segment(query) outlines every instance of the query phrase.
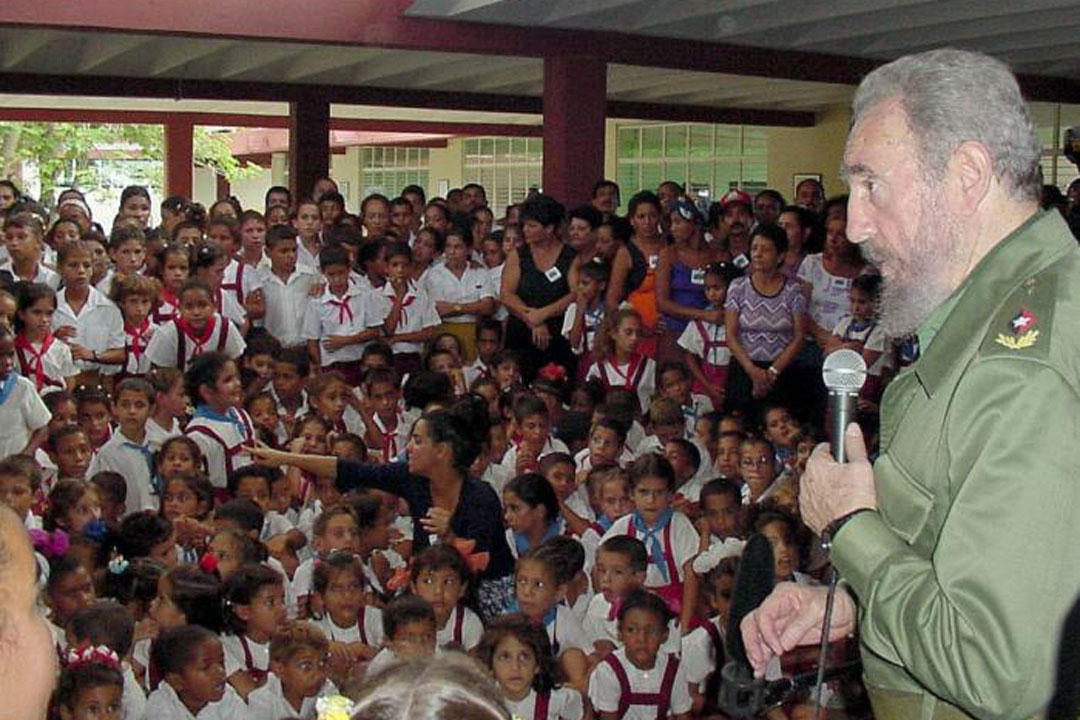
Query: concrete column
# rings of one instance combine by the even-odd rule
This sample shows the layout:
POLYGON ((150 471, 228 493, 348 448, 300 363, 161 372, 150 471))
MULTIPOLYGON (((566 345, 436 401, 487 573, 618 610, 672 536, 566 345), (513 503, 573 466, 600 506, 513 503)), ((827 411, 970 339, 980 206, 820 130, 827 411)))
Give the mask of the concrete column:
POLYGON ((328 175, 330 166, 329 125, 330 106, 328 102, 312 98, 306 98, 299 101, 290 102, 289 167, 290 186, 295 200, 309 195, 315 182, 320 178, 328 175))
POLYGON ((165 196, 179 195, 191 199, 193 192, 193 170, 194 166, 193 133, 194 126, 191 121, 183 118, 176 118, 166 122, 164 127, 165 150, 164 155, 165 177, 165 196))
POLYGON ((543 131, 544 149, 543 172, 543 190, 570 208, 590 200, 592 185, 604 176, 605 118, 606 114, 606 62, 596 59, 568 56, 552 56, 544 59, 543 131))

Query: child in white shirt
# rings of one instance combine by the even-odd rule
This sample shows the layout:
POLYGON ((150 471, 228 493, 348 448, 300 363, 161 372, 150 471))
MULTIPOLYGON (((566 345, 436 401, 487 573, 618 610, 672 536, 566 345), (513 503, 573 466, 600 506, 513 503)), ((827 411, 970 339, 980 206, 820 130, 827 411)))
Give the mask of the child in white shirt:
POLYGON ((270 260, 270 269, 261 273, 265 303, 264 327, 286 348, 304 344, 302 329, 304 314, 302 310, 308 303, 312 287, 321 282, 321 277, 314 267, 297 262, 297 240, 295 232, 287 226, 275 225, 268 230, 266 237, 267 254, 270 260))
POLYGON ((636 310, 624 308, 618 310, 606 320, 596 338, 595 360, 586 373, 586 380, 598 378, 607 391, 618 387, 636 392, 639 402, 639 409, 647 406, 655 388, 656 374, 656 363, 638 351, 642 326, 641 316, 636 310))
POLYGON ((360 559, 348 551, 335 551, 322 558, 312 575, 310 605, 315 622, 328 639, 331 671, 335 677, 346 677, 358 663, 371 660, 384 644, 382 611, 368 602, 364 569, 360 559))
POLYGON ((18 289, 18 309, 15 319, 16 338, 15 343, 16 356, 21 374, 33 381, 38 393, 46 393, 58 390, 71 390, 78 372, 68 346, 51 333, 51 322, 57 306, 57 297, 55 291, 44 283, 22 284, 18 289))
POLYGON ((0 266, 0 270, 5 270, 11 273, 15 282, 42 283, 55 290, 60 286, 60 276, 42 263, 44 244, 44 231, 41 224, 36 217, 26 213, 19 213, 7 217, 3 229, 5 246, 9 256, 0 266))
POLYGON ((603 261, 593 260, 581 265, 578 286, 574 301, 567 308, 561 333, 569 340, 574 353, 583 356, 579 361, 579 366, 586 369, 591 365, 596 334, 602 325, 606 312, 604 301, 605 291, 610 274, 610 266, 603 261))
POLYGON ((104 295, 90 285, 92 258, 89 243, 76 240, 60 248, 57 258, 58 268, 65 287, 58 294, 57 308, 52 319, 52 329, 56 337, 69 344, 72 356, 80 372, 98 372, 114 375, 123 359, 125 339, 122 316, 118 308, 104 295))
POLYGON ((479 616, 462 602, 467 591, 472 574, 465 558, 457 548, 445 544, 429 545, 414 558, 410 570, 410 588, 411 592, 429 602, 434 610, 437 630, 437 644, 439 648, 470 651, 479 644, 484 628, 479 616))
POLYGON ((224 651, 219 636, 199 625, 183 625, 163 631, 153 643, 151 650, 153 661, 164 677, 157 687, 148 697, 144 720, 250 720, 251 716, 247 705, 237 692, 226 682, 224 651))
POLYGON ((387 245, 388 281, 378 292, 387 309, 384 325, 385 334, 394 351, 394 367, 401 375, 418 371, 421 365, 420 356, 424 343, 436 337, 441 321, 433 301, 424 289, 410 278, 412 267, 412 252, 406 242, 394 242, 387 245))
POLYGON ((192 279, 185 282, 181 288, 179 315, 157 328, 146 349, 146 354, 155 367, 174 367, 186 371, 194 357, 207 352, 223 353, 230 358, 237 359, 243 354, 246 345, 236 326, 214 310, 213 291, 199 280, 192 279))
POLYGON ((112 299, 116 302, 124 318, 125 346, 125 358, 120 371, 120 376, 144 376, 150 371, 152 364, 146 350, 157 326, 150 317, 151 311, 157 300, 159 283, 154 279, 140 274, 126 276, 114 284, 112 299))
POLYGON ((584 710, 581 693, 573 688, 555 686, 550 640, 541 628, 521 614, 502 615, 491 622, 479 646, 478 657, 489 669, 513 716, 525 720, 583 720, 584 710), (521 660, 530 657, 531 662, 521 660))
POLYGON ((225 654, 225 673, 229 683, 246 699, 254 689, 263 684, 270 669, 270 640, 275 630, 285 623, 287 614, 283 576, 276 570, 261 564, 249 563, 240 567, 230 575, 224 586, 223 593, 227 631, 221 638, 225 654))
POLYGON ((0 324, 0 412, 6 420, 0 424, 0 458, 20 453, 33 455, 45 442, 49 435, 48 425, 51 414, 41 399, 32 381, 13 372, 15 357, 15 340, 12 331, 4 324, 0 324))
POLYGON ((126 378, 117 385, 115 393, 114 414, 118 422, 118 428, 94 456, 88 472, 90 476, 102 471, 113 471, 122 475, 127 483, 126 513, 157 509, 159 504, 152 481, 154 468, 153 451, 147 438, 146 425, 152 411, 155 392, 152 384, 140 378, 126 378))
POLYGON ((330 648, 324 634, 310 622, 291 622, 275 631, 270 641, 270 672, 264 684, 249 695, 248 700, 252 720, 288 720, 314 717, 315 704, 319 698, 337 694, 337 687, 327 678, 324 659, 330 648))
POLYGON ((206 459, 208 477, 215 488, 226 489, 229 475, 236 469, 253 462, 247 450, 254 445, 254 430, 249 416, 242 408, 242 390, 236 363, 221 353, 207 352, 195 358, 185 375, 185 386, 188 396, 197 405, 194 415, 184 433, 196 443, 206 459))
POLYGON ((397 661, 406 659, 430 657, 438 653, 436 642, 436 622, 434 612, 428 602, 414 595, 403 595, 390 601, 383 613, 383 621, 385 633, 385 646, 373 659, 365 672, 369 678, 397 661))

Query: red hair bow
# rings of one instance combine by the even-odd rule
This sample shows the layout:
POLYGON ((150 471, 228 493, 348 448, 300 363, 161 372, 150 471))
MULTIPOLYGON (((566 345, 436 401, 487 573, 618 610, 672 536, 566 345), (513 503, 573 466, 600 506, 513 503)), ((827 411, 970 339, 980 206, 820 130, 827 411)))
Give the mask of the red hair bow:
POLYGON ((206 552, 200 557, 198 565, 201 570, 206 573, 212 575, 217 573, 220 562, 215 553, 209 551, 206 552))
POLYGON ((549 363, 541 368, 538 372, 538 376, 551 381, 560 382, 566 381, 568 375, 566 368, 559 364, 555 363, 549 363))

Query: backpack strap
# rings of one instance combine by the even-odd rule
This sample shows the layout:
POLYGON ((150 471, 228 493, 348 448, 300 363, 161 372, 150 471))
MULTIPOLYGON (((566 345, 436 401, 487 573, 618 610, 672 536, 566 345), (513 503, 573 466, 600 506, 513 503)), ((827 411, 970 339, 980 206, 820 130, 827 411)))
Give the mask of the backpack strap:
POLYGON ((217 352, 224 352, 227 342, 229 332, 233 327, 231 321, 222 316, 221 315, 221 320, 218 340, 216 348, 217 352))
POLYGON ((360 641, 366 645, 371 645, 366 632, 366 606, 362 606, 359 612, 357 619, 358 629, 360 637, 360 641))
POLYGON ((715 647, 717 661, 723 657, 723 640, 719 629, 716 624, 710 620, 706 620, 701 626, 705 629, 715 647))
POLYGON ((176 332, 177 340, 177 357, 176 368, 182 372, 186 369, 186 338, 185 334, 174 319, 173 324, 176 332))
POLYGON ((246 636, 242 633, 237 636, 241 645, 244 655, 246 670, 253 680, 259 685, 267 675, 267 671, 256 667, 254 661, 246 636))
POLYGON ((632 692, 628 676, 624 668, 614 653, 610 653, 604 660, 612 670, 620 687, 620 694, 617 715, 620 719, 626 714, 630 704, 630 697, 632 692))

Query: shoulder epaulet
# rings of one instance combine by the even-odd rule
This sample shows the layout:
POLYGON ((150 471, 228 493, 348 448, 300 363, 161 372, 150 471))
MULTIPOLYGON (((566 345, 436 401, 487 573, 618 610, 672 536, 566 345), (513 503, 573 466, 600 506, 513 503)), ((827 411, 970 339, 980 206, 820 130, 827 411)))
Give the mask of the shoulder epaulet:
POLYGON ((1049 268, 1023 281, 1004 302, 991 322, 978 352, 984 356, 1012 355, 1035 358, 1045 358, 1049 356, 1050 335, 1056 303, 1056 287, 1059 275, 1049 268))

